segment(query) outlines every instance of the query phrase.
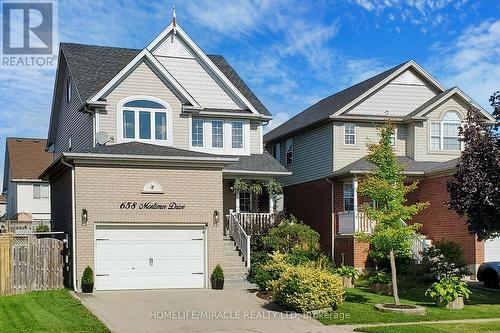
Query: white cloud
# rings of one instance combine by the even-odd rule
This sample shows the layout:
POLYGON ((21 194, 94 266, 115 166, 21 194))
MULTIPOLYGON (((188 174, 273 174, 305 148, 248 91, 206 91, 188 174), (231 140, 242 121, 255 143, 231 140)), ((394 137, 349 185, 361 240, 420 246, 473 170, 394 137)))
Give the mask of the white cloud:
POLYGON ((443 82, 449 86, 458 85, 467 93, 485 108, 489 107, 488 100, 489 96, 495 91, 500 90, 500 20, 487 20, 478 25, 466 28, 462 31, 457 39, 440 48, 438 56, 431 60, 432 67, 443 76, 443 82))
POLYGON ((283 112, 280 112, 275 115, 274 116, 273 120, 270 121, 268 125, 264 126, 264 133, 266 133, 277 127, 288 120, 290 117, 287 113, 283 112))

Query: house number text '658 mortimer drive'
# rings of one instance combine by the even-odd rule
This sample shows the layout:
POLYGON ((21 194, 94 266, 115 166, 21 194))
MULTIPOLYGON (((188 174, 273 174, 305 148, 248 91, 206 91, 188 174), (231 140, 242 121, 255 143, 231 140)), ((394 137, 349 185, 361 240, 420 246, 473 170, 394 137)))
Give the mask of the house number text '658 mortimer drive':
POLYGON ((172 209, 184 209, 185 205, 174 202, 171 202, 167 204, 165 204, 154 202, 146 202, 142 203, 134 202, 122 202, 119 207, 121 209, 135 209, 144 210, 142 209, 148 210, 152 209, 153 210, 157 209, 161 210, 172 209))

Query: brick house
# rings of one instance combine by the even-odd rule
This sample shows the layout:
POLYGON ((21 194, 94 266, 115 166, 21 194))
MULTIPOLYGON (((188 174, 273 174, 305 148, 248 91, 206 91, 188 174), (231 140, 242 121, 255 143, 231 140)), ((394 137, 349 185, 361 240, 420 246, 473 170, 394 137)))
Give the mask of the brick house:
POLYGON ((405 172, 409 180, 418 178, 421 182, 419 189, 409 196, 409 200, 430 201, 430 207, 407 223, 417 222, 423 225, 421 231, 424 237, 414 242, 414 255, 417 259, 420 249, 441 240, 452 240, 464 247, 468 264, 474 269, 487 257, 500 259, 500 251, 495 250, 500 240, 491 242, 486 247, 469 234, 463 220, 443 206, 447 199, 446 182, 453 172, 462 147, 458 135, 458 129, 471 105, 479 109, 487 121, 493 121, 493 117, 457 87, 447 89, 414 61, 408 61, 326 98, 318 102, 271 131, 264 136, 266 147, 292 174, 279 179, 284 183, 284 207, 286 212, 295 215, 320 233, 322 248, 334 258, 337 264, 342 263, 360 268, 366 267, 368 246, 357 241, 353 235, 358 231, 371 232, 373 224, 358 207, 367 200, 357 194, 359 178, 374 167, 364 159, 367 154, 367 143, 378 141, 378 129, 388 117, 395 122, 396 127, 392 142, 398 161, 406 166, 405 172))
POLYGON ((249 263, 249 239, 241 221, 274 221, 274 201, 265 191, 257 199, 254 193, 231 189, 236 180, 265 184, 276 177, 290 173, 263 149, 262 127, 273 117, 222 56, 205 54, 174 20, 165 30, 142 50, 64 43, 60 46, 47 148, 55 154, 52 164, 41 177, 50 182, 52 194, 52 216, 55 231, 64 231, 69 237, 69 280, 74 289, 79 289, 82 272, 89 265, 96 275, 95 286, 96 290, 183 288, 209 288, 209 275, 218 263, 222 263, 227 285, 244 283, 249 263))

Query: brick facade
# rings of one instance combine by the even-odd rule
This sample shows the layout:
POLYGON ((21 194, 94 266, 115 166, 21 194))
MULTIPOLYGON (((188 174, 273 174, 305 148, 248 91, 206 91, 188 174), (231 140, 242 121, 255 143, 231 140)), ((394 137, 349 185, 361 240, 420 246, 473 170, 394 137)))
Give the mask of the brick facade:
POLYGON ((420 232, 430 238, 434 244, 440 241, 447 240, 455 242, 461 245, 464 249, 466 262, 473 268, 484 261, 484 246, 482 242, 476 241, 476 237, 469 234, 467 227, 465 218, 460 218, 456 213, 449 211, 445 204, 449 197, 446 187, 447 183, 451 176, 445 175, 421 180, 417 190, 408 194, 408 202, 429 202, 429 206, 413 218, 412 223, 416 223, 423 224, 420 232))
POLYGON ((322 250, 327 254, 331 254, 332 242, 332 223, 331 194, 332 196, 331 185, 324 179, 320 179, 295 185, 288 186, 284 188, 284 208, 286 215, 291 214, 310 226, 320 234, 320 242, 322 250))

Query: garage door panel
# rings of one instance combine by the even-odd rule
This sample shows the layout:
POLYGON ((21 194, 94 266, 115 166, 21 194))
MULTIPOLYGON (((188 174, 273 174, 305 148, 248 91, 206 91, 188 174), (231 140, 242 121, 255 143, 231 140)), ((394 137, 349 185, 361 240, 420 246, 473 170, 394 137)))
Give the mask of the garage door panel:
POLYGON ((485 262, 498 261, 500 261, 500 237, 498 238, 497 238, 485 241, 484 247, 485 255, 485 262))
POLYGON ((111 227, 107 226, 103 228, 96 227, 96 289, 101 290, 124 289, 188 288, 204 288, 205 280, 204 270, 205 266, 205 253, 204 232, 202 228, 195 229, 191 228, 186 229, 166 227, 161 228, 141 227, 111 227))

